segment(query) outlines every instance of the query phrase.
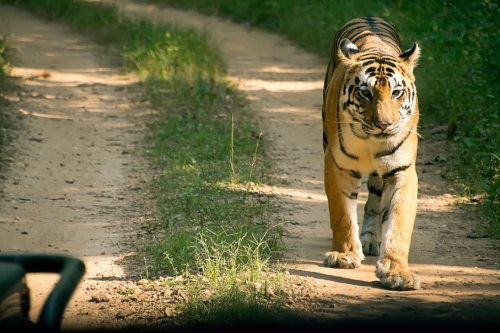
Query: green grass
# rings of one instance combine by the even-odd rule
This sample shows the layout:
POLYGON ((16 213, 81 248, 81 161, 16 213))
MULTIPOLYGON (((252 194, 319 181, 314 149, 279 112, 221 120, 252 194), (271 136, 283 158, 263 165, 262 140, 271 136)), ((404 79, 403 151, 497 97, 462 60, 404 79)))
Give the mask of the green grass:
POLYGON ((202 278, 198 278, 187 287, 190 292, 190 306, 186 309, 181 317, 182 321, 188 323, 234 324, 240 322, 282 321, 301 317, 284 307, 291 290, 287 283, 288 279, 284 279, 278 265, 272 271, 267 269, 274 250, 265 233, 256 234, 251 230, 241 229, 230 233, 224 230, 213 231, 209 229, 203 229, 197 233, 194 244, 196 269, 202 272, 202 278))
POLYGON ((327 58, 329 54, 333 37, 342 24, 354 17, 365 15, 382 16, 392 22, 402 37, 403 48, 409 48, 415 40, 420 43, 423 55, 416 73, 422 124, 435 122, 448 125, 449 139, 455 143, 447 175, 451 181, 481 196, 479 213, 490 221, 489 228, 494 235, 500 233, 500 199, 498 191, 500 180, 500 121, 500 80, 500 38, 500 4, 496 1, 487 0, 475 1, 461 0, 445 1, 441 0, 405 1, 382 0, 378 1, 355 0, 342 2, 319 0, 243 0, 239 1, 225 0, 151 0, 155 2, 194 9, 231 18, 237 22, 244 22, 283 34, 296 43, 327 58))
MULTIPOLYGON (((224 59, 208 36, 192 30, 180 30, 167 25, 157 26, 141 21, 130 21, 123 18, 116 8, 93 2, 61 0, 3 0, 3 2, 21 5, 39 15, 65 22, 81 32, 89 34, 118 54, 126 67, 140 74, 145 98, 153 103, 157 114, 148 132, 150 148, 147 153, 154 171, 151 189, 156 194, 159 218, 147 226, 152 237, 141 248, 146 277, 162 274, 182 275, 189 281, 190 301, 183 309, 184 314, 197 313, 197 320, 201 321, 230 313, 240 319, 257 309, 263 314, 269 314, 271 309, 282 309, 285 292, 289 287, 282 282, 281 269, 275 260, 281 251, 281 228, 273 222, 276 209, 273 198, 254 191, 253 184, 266 184, 273 164, 265 155, 266 143, 261 140, 258 128, 244 96, 226 80, 224 59), (272 289, 274 295, 255 289, 256 282, 272 289), (201 299, 198 292, 209 289, 210 297, 201 299)), ((224 317, 225 322, 233 319, 224 317)))

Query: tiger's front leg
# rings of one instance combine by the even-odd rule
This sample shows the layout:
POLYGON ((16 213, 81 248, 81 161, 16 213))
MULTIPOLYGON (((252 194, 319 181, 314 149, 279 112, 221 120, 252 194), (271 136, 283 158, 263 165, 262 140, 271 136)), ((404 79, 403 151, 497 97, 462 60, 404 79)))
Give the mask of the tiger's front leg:
POLYGON ((382 225, 382 242, 380 250, 380 255, 376 264, 376 275, 381 281, 386 288, 396 290, 412 290, 420 288, 420 280, 418 276, 410 272, 408 262, 408 258, 413 227, 416 215, 417 203, 418 181, 414 162, 407 169, 396 172, 390 172, 383 176, 384 186, 381 203, 382 225))
POLYGON ((360 237, 363 248, 363 253, 368 256, 380 256, 380 247, 382 239, 381 212, 381 199, 383 191, 383 180, 379 177, 377 173, 371 173, 367 185, 369 193, 368 199, 365 205, 363 223, 360 237))
POLYGON ((326 253, 324 261, 324 266, 339 268, 349 268, 351 269, 359 267, 364 257, 358 233, 357 212, 356 214, 357 196, 361 181, 361 176, 356 173, 349 170, 341 169, 335 162, 328 148, 325 153, 325 188, 328 200, 331 227, 333 235, 332 251, 326 253))

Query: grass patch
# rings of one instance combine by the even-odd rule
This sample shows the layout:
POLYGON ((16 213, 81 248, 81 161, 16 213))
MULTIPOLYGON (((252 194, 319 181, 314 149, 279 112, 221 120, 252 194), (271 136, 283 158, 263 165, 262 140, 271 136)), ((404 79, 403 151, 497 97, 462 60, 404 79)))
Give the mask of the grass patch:
MULTIPOLYGON (((152 274, 184 275, 184 281, 196 281, 187 286, 190 302, 182 309, 188 321, 216 320, 217 314, 225 316, 219 320, 229 321, 252 315, 254 311, 270 315, 270 309, 281 310, 288 286, 282 281, 281 270, 274 260, 281 250, 281 229, 272 222, 275 209, 272 197, 254 191, 255 184, 267 183, 271 162, 265 155, 265 147, 244 96, 226 80, 224 60, 208 36, 192 30, 182 30, 165 25, 157 26, 141 21, 130 21, 123 18, 116 8, 96 2, 57 0, 40 0, 10 1, 2 2, 19 4, 36 13, 52 19, 62 20, 82 32, 90 34, 119 54, 128 68, 137 72, 142 79, 145 96, 155 106, 157 113, 149 133, 151 148, 148 154, 156 172, 151 187, 156 194, 160 216, 157 223, 149 226, 153 237, 144 248, 147 263, 153 263, 153 267, 146 267, 145 276, 152 274)), ((130 290, 119 290, 120 294, 129 294, 130 290)))
POLYGON ((416 74, 422 123, 435 122, 448 125, 449 138, 454 141, 454 149, 447 174, 450 180, 466 188, 473 196, 479 194, 480 199, 479 212, 490 221, 489 226, 492 234, 500 232, 500 200, 498 192, 500 181, 500 124, 500 82, 497 78, 500 74, 500 24, 498 20, 500 9, 498 2, 487 0, 476 1, 458 0, 426 0, 415 2, 384 0, 374 2, 359 0, 344 2, 317 0, 243 0, 239 1, 225 0, 152 0, 152 2, 167 4, 185 8, 193 8, 206 13, 228 17, 238 22, 244 22, 283 34, 300 45, 325 57, 329 56, 332 40, 337 30, 351 18, 364 15, 373 15, 385 17, 394 24, 402 38, 403 48, 409 48, 415 40, 422 47, 422 56, 416 74))
POLYGON ((268 269, 273 252, 273 245, 268 242, 267 234, 256 234, 243 229, 230 233, 224 230, 213 231, 209 229, 204 229, 197 233, 194 246, 196 268, 203 274, 195 282, 189 285, 190 305, 181 317, 183 322, 196 323, 208 322, 212 324, 234 324, 240 322, 282 321, 297 315, 285 308, 285 302, 289 298, 291 290, 282 275, 282 271, 277 266, 273 265, 276 269, 272 270, 268 269))

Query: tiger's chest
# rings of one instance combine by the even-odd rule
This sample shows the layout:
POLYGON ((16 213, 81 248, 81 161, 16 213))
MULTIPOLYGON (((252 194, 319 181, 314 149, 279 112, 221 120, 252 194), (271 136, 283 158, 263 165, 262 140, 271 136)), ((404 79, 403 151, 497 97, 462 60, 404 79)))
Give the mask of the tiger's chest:
POLYGON ((397 135, 382 139, 378 138, 370 137, 361 138, 347 128, 340 127, 341 135, 335 135, 335 139, 329 147, 338 165, 343 169, 353 170, 362 174, 368 174, 374 172, 382 174, 402 164, 411 162, 414 158, 414 154, 404 147, 400 147, 402 140, 401 135, 397 135))

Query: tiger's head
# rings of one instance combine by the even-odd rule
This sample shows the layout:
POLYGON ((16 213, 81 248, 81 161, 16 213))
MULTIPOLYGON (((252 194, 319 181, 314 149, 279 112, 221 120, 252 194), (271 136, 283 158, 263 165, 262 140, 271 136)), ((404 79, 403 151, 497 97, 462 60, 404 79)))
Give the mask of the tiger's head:
POLYGON ((418 110, 416 88, 414 82, 413 70, 417 63, 420 53, 417 43, 410 49, 398 55, 388 53, 386 48, 368 48, 364 52, 347 39, 342 39, 337 56, 339 61, 346 69, 341 88, 339 102, 339 110, 355 134, 362 137, 373 137, 379 139, 384 139, 400 132, 404 129, 412 117, 418 117, 418 110))

